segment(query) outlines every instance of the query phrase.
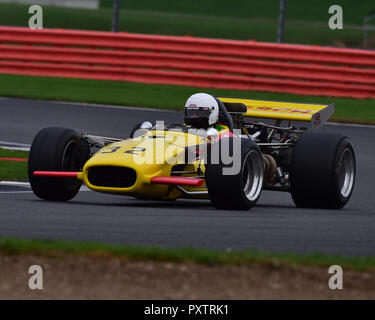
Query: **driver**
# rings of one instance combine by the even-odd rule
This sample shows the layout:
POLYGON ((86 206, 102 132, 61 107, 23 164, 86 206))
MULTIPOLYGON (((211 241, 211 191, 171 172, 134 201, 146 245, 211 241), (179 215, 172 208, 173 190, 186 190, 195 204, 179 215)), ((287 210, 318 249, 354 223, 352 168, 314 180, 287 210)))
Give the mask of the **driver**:
POLYGON ((219 120, 219 106, 217 102, 214 97, 208 94, 203 93, 199 93, 191 96, 187 101, 185 105, 185 114, 184 121, 186 125, 196 129, 202 129, 206 130, 211 127, 213 127, 218 124, 219 120))

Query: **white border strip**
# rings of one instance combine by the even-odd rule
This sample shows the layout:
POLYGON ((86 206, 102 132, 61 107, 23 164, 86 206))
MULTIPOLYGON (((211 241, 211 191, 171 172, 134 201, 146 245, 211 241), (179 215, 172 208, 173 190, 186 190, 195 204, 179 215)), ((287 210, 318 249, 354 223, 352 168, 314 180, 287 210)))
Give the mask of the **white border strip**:
MULTIPOLYGON (((0 186, 10 186, 27 188, 31 188, 30 184, 29 182, 13 181, 0 181, 0 186)), ((84 192, 91 191, 85 184, 83 184, 80 189, 80 192, 84 192)), ((8 193, 13 193, 13 191, 8 191, 10 192, 8 193)), ((26 192, 30 192, 28 191, 23 191, 26 192)), ((1 192, 1 193, 5 193, 6 192, 1 192)))
MULTIPOLYGON (((31 187, 29 183, 27 182, 7 181, 0 181, 0 186, 10 186, 27 188, 31 189, 31 187)), ((11 191, 0 191, 0 194, 12 194, 17 193, 15 194, 28 193, 32 193, 32 190, 22 191, 13 190, 11 191)))
POLYGON ((13 186, 18 187, 31 188, 30 184, 27 182, 11 181, 0 181, 0 186, 13 186))
POLYGON ((4 141, 0 141, 0 148, 11 150, 24 151, 30 151, 31 145, 27 144, 11 142, 4 141))
POLYGON ((48 101, 56 104, 66 104, 80 106, 86 107, 101 108, 119 109, 124 110, 141 111, 162 112, 167 112, 174 113, 183 112, 180 110, 175 110, 161 109, 144 107, 126 106, 115 105, 97 104, 92 103, 76 102, 56 101, 50 100, 52 101, 48 101))
POLYGON ((12 146, 28 147, 32 146, 30 144, 16 143, 14 142, 0 141, 0 145, 1 144, 12 146))
POLYGON ((0 194, 16 194, 14 193, 19 194, 28 193, 32 193, 32 191, 0 191, 0 194))
POLYGON ((325 123, 328 125, 339 126, 353 127, 364 128, 370 128, 374 129, 375 127, 375 125, 358 124, 350 123, 346 123, 330 122, 325 123))
POLYGON ((30 147, 14 147, 4 146, 0 145, 0 148, 9 150, 22 151, 30 151, 30 147))
POLYGON ((6 100, 27 101, 48 103, 61 104, 81 106, 86 107, 101 108, 120 109, 124 110, 143 111, 161 112, 178 113, 183 111, 182 109, 180 110, 173 110, 153 108, 144 107, 128 106, 101 104, 100 104, 80 102, 62 101, 56 100, 50 100, 28 99, 24 99, 8 97, 0 97, 0 100, 6 100))

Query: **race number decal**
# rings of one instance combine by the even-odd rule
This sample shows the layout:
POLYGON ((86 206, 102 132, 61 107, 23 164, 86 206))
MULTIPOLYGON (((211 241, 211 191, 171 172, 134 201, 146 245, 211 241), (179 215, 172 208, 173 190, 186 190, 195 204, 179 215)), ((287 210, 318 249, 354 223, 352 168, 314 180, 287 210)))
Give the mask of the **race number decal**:
POLYGON ((101 152, 102 154, 113 153, 120 149, 120 147, 109 147, 105 149, 106 150, 101 152))
POLYGON ((130 150, 125 151, 125 153, 127 153, 135 155, 141 155, 139 154, 146 151, 146 149, 145 148, 137 147, 132 147, 132 149, 130 150))

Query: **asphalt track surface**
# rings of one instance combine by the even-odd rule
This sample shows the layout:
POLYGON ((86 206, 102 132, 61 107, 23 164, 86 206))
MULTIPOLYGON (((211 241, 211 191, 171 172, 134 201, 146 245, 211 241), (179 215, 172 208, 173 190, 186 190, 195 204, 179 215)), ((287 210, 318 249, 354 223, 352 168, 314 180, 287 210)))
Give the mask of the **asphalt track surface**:
MULTIPOLYGON (((325 130, 340 132, 350 137, 355 147, 357 158, 357 177, 355 189, 351 200, 343 210, 322 210, 300 209, 295 207, 288 193, 263 192, 257 206, 247 212, 219 211, 210 206, 209 201, 178 200, 174 202, 152 201, 141 201, 129 197, 100 194, 89 191, 80 192, 74 200, 64 203, 55 203, 38 200, 27 188, 16 188, 8 186, 0 186, 0 236, 9 236, 25 238, 77 240, 87 240, 120 244, 159 245, 170 247, 203 247, 221 249, 236 249, 255 248, 276 252, 323 252, 357 256, 362 255, 370 256, 375 254, 375 197, 374 193, 375 177, 375 128, 337 125, 327 125, 325 130)), ((51 126, 62 126, 97 135, 117 137, 127 137, 134 125, 144 120, 164 120, 168 123, 180 123, 183 117, 181 112, 155 111, 136 109, 126 109, 63 103, 12 99, 1 98, 0 103, 0 141, 7 141, 29 144, 40 129, 51 126)))

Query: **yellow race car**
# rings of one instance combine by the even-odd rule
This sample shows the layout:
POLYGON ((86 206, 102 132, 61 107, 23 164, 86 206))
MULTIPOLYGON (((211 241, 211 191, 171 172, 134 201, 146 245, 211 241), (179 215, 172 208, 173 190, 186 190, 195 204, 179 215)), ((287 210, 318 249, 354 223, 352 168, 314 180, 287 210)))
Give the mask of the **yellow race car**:
POLYGON ((248 209, 256 204, 263 189, 290 192, 295 203, 298 207, 342 208, 351 197, 355 180, 356 164, 353 146, 347 137, 338 134, 317 130, 327 121, 334 111, 334 105, 307 104, 217 97, 200 93, 189 98, 185 106, 185 124, 167 125, 162 122, 153 123, 145 122, 135 127, 129 138, 119 139, 91 135, 64 128, 55 127, 42 129, 34 139, 30 152, 28 166, 30 184, 35 195, 42 199, 56 201, 70 200, 77 194, 83 182, 93 191, 131 196, 141 199, 153 199, 172 200, 180 198, 209 199, 217 209, 248 209), (310 122, 312 129, 294 127, 299 122, 310 122), (260 123, 259 118, 267 119, 260 123))

